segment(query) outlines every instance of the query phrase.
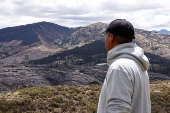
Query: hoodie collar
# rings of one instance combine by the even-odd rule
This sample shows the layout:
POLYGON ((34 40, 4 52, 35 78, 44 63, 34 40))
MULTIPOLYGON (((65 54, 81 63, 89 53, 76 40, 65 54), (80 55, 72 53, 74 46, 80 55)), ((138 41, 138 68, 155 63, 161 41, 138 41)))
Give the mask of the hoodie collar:
POLYGON ((141 48, 132 42, 128 43, 126 43, 118 45, 110 50, 107 55, 107 62, 109 66, 116 60, 120 58, 127 58, 135 60, 140 66, 141 67, 143 71, 147 71, 149 68, 149 62, 147 58, 144 54, 144 51, 141 49, 143 48, 141 48))

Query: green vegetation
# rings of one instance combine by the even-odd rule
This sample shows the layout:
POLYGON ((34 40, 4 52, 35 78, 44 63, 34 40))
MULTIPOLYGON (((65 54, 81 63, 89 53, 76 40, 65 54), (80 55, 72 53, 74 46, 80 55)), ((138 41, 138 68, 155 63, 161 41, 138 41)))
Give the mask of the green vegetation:
POLYGON ((28 112, 33 113, 31 112, 41 113, 45 113, 49 112, 56 113, 64 113, 62 112, 71 113, 77 112, 81 113, 85 112, 86 113, 96 113, 97 109, 97 105, 101 87, 101 85, 97 85, 79 86, 69 86, 65 85, 65 86, 58 85, 56 86, 46 86, 27 88, 23 89, 16 92, 4 93, 0 94, 0 113, 17 113, 28 112))
POLYGON ((170 113, 170 94, 169 96, 170 92, 170 85, 169 81, 155 81, 157 82, 152 82, 150 86, 151 94, 151 99, 152 109, 152 113, 170 113))
MULTIPOLYGON (((19 90, 16 92, 8 92, 0 94, 0 113, 49 113, 47 112, 56 113, 64 113, 62 112, 69 113, 96 113, 97 109, 97 106, 100 93, 101 85, 74 86, 70 86, 66 85, 64 86, 58 85, 56 86, 46 86, 27 88, 19 90)), ((170 109, 170 89, 169 84, 170 86, 170 81, 159 81, 155 82, 150 82, 151 95, 152 109, 152 113, 169 113, 170 109)))

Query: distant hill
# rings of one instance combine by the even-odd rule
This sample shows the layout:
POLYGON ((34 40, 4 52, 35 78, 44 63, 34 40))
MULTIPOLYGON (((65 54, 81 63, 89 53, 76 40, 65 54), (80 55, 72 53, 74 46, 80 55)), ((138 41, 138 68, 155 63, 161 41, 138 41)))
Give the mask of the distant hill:
POLYGON ((153 32, 161 33, 162 34, 166 34, 170 35, 170 31, 169 31, 165 29, 161 29, 160 31, 153 30, 153 32))
POLYGON ((150 53, 161 56, 162 57, 168 58, 169 60, 170 56, 170 35, 157 33, 153 32, 140 29, 135 29, 136 38, 135 40, 138 44, 139 45, 145 50, 143 51, 150 53))
MULTIPOLYGON (((53 64, 58 65, 63 64, 67 65, 71 64, 78 65, 95 65, 99 63, 104 63, 108 62, 106 60, 107 56, 107 52, 105 48, 105 43, 102 41, 95 41, 91 43, 83 46, 82 47, 78 47, 67 51, 65 51, 61 53, 55 54, 45 58, 37 60, 30 61, 29 63, 32 64, 53 64)), ((167 59, 147 52, 145 52, 145 54, 148 58, 150 62, 150 71, 158 73, 167 74, 165 75, 170 75, 169 73, 170 65, 169 67, 170 60, 167 59)))
POLYGON ((72 63, 72 64, 76 63, 74 64, 91 64, 89 65, 93 64, 106 62, 106 58, 107 52, 104 45, 105 45, 104 42, 99 40, 100 41, 95 41, 89 44, 87 44, 81 47, 77 47, 73 49, 65 51, 61 53, 59 53, 52 55, 48 56, 48 57, 36 60, 33 60, 28 63, 32 64, 42 64, 59 63, 66 63, 67 61, 72 63), (82 59, 82 61, 79 60, 82 59), (61 62, 56 62, 59 61, 61 62))
POLYGON ((69 36, 75 31, 78 29, 64 27, 59 25, 48 22, 40 22, 38 23, 30 24, 26 25, 13 27, 1 29, 0 32, 0 36, 1 42, 8 42, 12 40, 22 41, 21 45, 25 46, 36 42, 41 41, 42 44, 44 40, 46 44, 47 43, 54 42, 58 39, 60 39, 62 40, 69 36))
MULTIPOLYGON (((92 42, 97 40, 101 40, 104 41, 105 39, 105 34, 101 32, 103 31, 107 28, 108 24, 103 23, 99 22, 83 27, 70 28, 58 25, 53 23, 47 22, 38 22, 40 23, 35 23, 26 25, 13 27, 9 28, 0 29, 0 61, 4 63, 19 63, 24 62, 26 58, 29 60, 34 60, 39 59, 58 53, 88 44, 92 42)), ((135 29, 135 35, 136 37, 135 42, 143 48, 146 52, 161 56, 162 57, 170 58, 170 35, 162 34, 144 30, 140 29, 135 29)))
POLYGON ((64 50, 62 46, 63 46, 63 40, 64 40, 68 37, 74 32, 81 28, 82 27, 72 28, 64 27, 53 23, 47 22, 41 22, 37 23, 31 24, 26 25, 13 27, 9 28, 5 28, 0 30, 0 59, 2 59, 8 57, 8 58, 1 61, 5 63, 8 62, 13 62, 17 60, 18 62, 22 62, 24 60, 24 56, 26 55, 29 56, 29 59, 37 59, 42 58, 60 51, 64 50))

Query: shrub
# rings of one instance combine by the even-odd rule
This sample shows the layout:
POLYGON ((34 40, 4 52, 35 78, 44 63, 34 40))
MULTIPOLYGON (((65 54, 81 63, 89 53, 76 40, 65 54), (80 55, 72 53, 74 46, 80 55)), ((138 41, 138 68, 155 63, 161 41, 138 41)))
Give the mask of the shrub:
POLYGON ((77 97, 79 100, 82 99, 82 96, 79 94, 77 97))
POLYGON ((71 111, 76 111, 76 107, 74 106, 72 106, 71 109, 71 111))
POLYGON ((89 109, 92 113, 96 113, 97 111, 97 105, 93 104, 91 104, 89 105, 89 109))
MULTIPOLYGON (((37 112, 69 112, 90 113, 96 113, 97 111, 97 106, 100 93, 101 85, 97 85, 77 86, 62 86, 58 85, 60 86, 45 86, 29 88, 26 88, 18 91, 19 93, 17 97, 17 99, 12 100, 8 100, 5 98, 9 98, 9 93, 6 93, 0 94, 0 113, 13 113, 32 112, 30 113, 37 112)), ((159 81, 157 82, 152 82, 151 87, 151 97, 152 109, 152 113, 168 113, 170 110, 170 94, 169 96, 170 91, 170 87, 168 86, 167 85, 167 81, 159 81), (155 90, 159 90, 161 92, 154 92, 155 90)))
POLYGON ((58 102, 57 104, 56 101, 52 100, 52 102, 48 105, 51 107, 59 108, 58 107, 60 106, 58 102))
POLYGON ((48 107, 48 110, 51 112, 53 109, 53 107, 48 107))
POLYGON ((86 105, 87 101, 84 99, 81 100, 81 105, 84 106, 86 105))
POLYGON ((63 97, 58 95, 54 97, 51 99, 55 101, 58 103, 63 103, 63 97))
POLYGON ((64 112, 67 111, 67 105, 63 105, 62 108, 63 113, 64 112))

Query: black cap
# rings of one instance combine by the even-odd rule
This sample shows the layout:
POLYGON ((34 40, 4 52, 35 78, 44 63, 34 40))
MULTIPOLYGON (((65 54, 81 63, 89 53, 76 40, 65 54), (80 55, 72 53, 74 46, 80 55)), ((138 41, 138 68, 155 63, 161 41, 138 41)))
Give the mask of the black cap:
POLYGON ((132 24, 128 21, 127 21, 124 19, 117 19, 115 20, 114 20, 111 22, 106 30, 106 32, 108 32, 114 35, 121 36, 121 37, 135 39, 134 33, 135 35, 134 31, 134 28, 132 24))

